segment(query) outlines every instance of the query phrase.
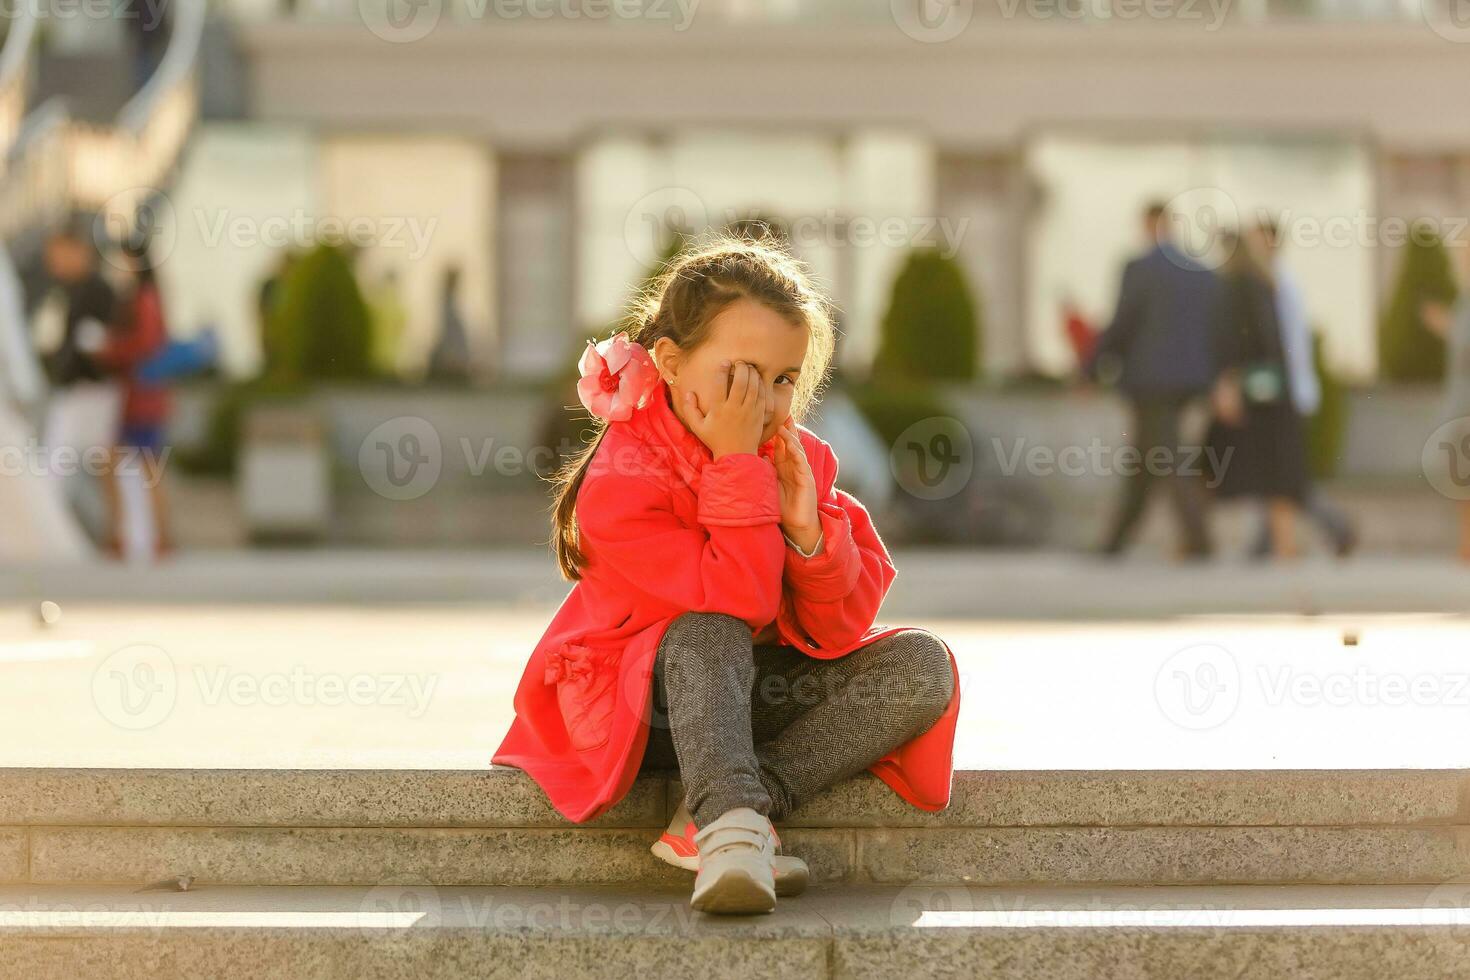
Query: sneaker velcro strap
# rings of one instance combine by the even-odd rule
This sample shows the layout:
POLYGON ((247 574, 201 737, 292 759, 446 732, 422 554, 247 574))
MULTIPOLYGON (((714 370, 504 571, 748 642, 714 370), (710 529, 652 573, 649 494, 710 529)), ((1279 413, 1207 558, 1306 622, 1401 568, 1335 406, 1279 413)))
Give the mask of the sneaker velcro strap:
POLYGON ((769 836, 764 832, 739 826, 733 827, 721 828, 701 841, 696 841, 701 854, 710 853, 730 845, 747 845, 764 850, 769 844, 769 836))

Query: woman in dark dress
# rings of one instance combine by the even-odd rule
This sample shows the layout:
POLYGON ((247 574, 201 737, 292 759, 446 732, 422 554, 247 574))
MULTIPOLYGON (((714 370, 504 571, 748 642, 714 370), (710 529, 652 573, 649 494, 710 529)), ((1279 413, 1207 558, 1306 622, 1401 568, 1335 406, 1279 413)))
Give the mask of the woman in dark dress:
POLYGON ((1254 230, 1236 241, 1222 273, 1221 298, 1213 334, 1218 377, 1212 396, 1214 415, 1207 440, 1217 467, 1215 492, 1223 499, 1248 498, 1265 502, 1271 524, 1277 558, 1295 558, 1295 514, 1306 498, 1309 480, 1304 429, 1293 402, 1277 316, 1273 283, 1254 230))

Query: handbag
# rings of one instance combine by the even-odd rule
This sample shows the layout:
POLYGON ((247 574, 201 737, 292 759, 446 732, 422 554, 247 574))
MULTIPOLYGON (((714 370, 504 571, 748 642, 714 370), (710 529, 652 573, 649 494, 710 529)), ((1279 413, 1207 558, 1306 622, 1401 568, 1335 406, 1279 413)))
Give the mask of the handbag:
POLYGON ((1261 361, 1246 365, 1242 370, 1240 378, 1241 393, 1245 401, 1252 404, 1273 404, 1281 400, 1285 394, 1285 374, 1281 365, 1268 361, 1261 361))

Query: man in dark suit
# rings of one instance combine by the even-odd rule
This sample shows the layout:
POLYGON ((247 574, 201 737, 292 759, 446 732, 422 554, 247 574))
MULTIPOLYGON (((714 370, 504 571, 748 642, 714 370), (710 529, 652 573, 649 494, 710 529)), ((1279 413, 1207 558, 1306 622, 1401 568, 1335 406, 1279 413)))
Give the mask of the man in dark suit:
POLYGON ((1206 394, 1214 378, 1209 334, 1217 300, 1218 281, 1215 274, 1179 249, 1169 238, 1169 213, 1164 203, 1152 203, 1144 213, 1145 232, 1154 247, 1125 266, 1114 319, 1101 336, 1087 372, 1095 378, 1116 383, 1131 403, 1132 423, 1128 434, 1138 455, 1130 459, 1122 500, 1102 549, 1104 555, 1119 555, 1127 546, 1153 487, 1162 479, 1167 483, 1182 533, 1185 557, 1206 558, 1213 549, 1206 526, 1201 481, 1178 469, 1194 463, 1196 476, 1203 465, 1194 452, 1179 446, 1180 416, 1191 402, 1206 394))

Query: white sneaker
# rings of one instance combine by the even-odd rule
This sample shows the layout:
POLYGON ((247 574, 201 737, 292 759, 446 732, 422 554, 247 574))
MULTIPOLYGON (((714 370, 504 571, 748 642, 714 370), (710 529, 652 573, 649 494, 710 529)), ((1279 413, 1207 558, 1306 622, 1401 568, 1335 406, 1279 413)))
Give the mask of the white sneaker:
POLYGON ((750 807, 738 807, 726 812, 694 835, 700 861, 690 905, 696 910, 719 914, 743 914, 774 911, 776 901, 773 867, 775 854, 775 840, 772 826, 767 818, 750 807))
MULTIPOLYGON (((651 848, 651 853, 668 864, 693 872, 699 870, 699 850, 695 843, 696 828, 686 805, 681 801, 667 829, 651 848)), ((777 852, 773 864, 773 875, 777 897, 791 897, 801 894, 807 887, 810 875, 808 866, 802 858, 779 853, 781 844, 778 832, 772 827, 777 852)))

